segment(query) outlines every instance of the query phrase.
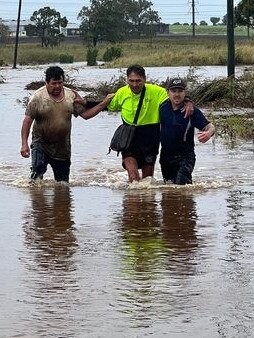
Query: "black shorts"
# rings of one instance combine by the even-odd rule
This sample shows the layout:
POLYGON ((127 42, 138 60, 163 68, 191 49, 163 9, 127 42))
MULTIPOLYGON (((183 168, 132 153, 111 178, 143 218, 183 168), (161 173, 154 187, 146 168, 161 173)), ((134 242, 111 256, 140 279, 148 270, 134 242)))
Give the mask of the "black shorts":
MULTIPOLYGON (((138 168, 141 169, 143 165, 153 165, 155 164, 159 149, 160 129, 160 124, 152 124, 150 125, 140 126, 136 128, 133 141, 132 141, 130 149, 122 152, 122 156, 123 160, 128 157, 132 157, 135 158, 138 164, 138 168)), ((124 163, 123 166, 125 168, 124 163)))
POLYGON ((170 181, 175 184, 182 185, 188 184, 192 184, 192 173, 195 165, 196 159, 195 154, 196 153, 192 152, 185 155, 179 155, 167 157, 165 156, 161 156, 160 159, 161 170, 164 181, 165 182, 170 181))
MULTIPOLYGON (((138 169, 140 169, 145 165, 150 165, 154 166, 156 161, 157 155, 147 154, 146 154, 140 149, 135 149, 131 150, 122 152, 122 158, 123 160, 128 157, 132 157, 135 158, 138 164, 138 169)), ((122 162, 123 168, 126 169, 124 163, 125 162, 122 162)))
POLYGON ((36 148, 32 148, 31 153, 32 158, 31 175, 31 179, 35 179, 39 178, 42 179, 44 174, 46 173, 48 164, 51 166, 53 171, 55 180, 58 181, 62 181, 69 182, 69 178, 70 168, 71 163, 70 160, 57 160, 52 158, 41 149, 42 148, 34 147, 36 148))

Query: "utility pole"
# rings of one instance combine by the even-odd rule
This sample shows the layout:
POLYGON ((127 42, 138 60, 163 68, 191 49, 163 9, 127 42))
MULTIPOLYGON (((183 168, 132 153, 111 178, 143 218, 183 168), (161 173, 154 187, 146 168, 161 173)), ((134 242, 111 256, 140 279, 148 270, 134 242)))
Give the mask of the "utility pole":
POLYGON ((192 0, 192 5, 191 3, 192 9, 192 35, 194 39, 195 36, 195 23, 196 25, 195 18, 195 0, 192 0))
POLYGON ((228 60, 227 65, 228 73, 228 77, 234 77, 235 75, 235 52, 234 33, 234 0, 227 0, 227 32, 228 52, 228 60))
POLYGON ((19 35, 20 19, 21 12, 22 0, 19 0, 18 14, 16 30, 15 48, 14 55, 14 61, 13 66, 14 70, 16 68, 17 58, 18 45, 19 35))

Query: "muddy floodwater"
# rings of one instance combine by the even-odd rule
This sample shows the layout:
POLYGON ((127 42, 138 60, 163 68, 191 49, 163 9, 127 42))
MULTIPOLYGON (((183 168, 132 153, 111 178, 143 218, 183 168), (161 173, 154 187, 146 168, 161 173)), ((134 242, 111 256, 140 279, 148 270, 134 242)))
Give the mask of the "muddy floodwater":
MULTIPOLYGON (((1 68, 0 74, 6 81, 0 85, 1 108, 0 151, 0 232, 0 338, 71 338, 168 337, 177 338, 254 337, 254 164, 253 141, 240 141, 233 147, 216 137, 205 144, 196 143, 197 162, 193 175, 193 185, 184 187, 163 184, 158 163, 156 167, 154 180, 148 179, 128 185, 126 172, 121 168, 121 160, 115 153, 107 154, 110 137, 120 121, 119 115, 105 112, 90 120, 73 119, 72 134, 72 160, 70 184, 54 183, 52 172, 49 168, 42 183, 34 186, 29 185, 30 160, 20 157, 20 128, 24 112, 23 99, 33 93, 24 89, 26 84, 43 79, 46 66, 37 67, 1 68)), ((119 76, 120 70, 88 68, 81 64, 63 66, 71 78, 75 78, 79 84, 94 84, 100 81, 109 81, 115 75, 119 76)), ((174 68, 146 68, 149 78, 165 80, 166 76, 179 75, 186 76, 189 71, 188 67, 174 68)), ((227 70, 223 67, 205 67, 196 70, 197 75, 212 78, 225 75, 227 70)))

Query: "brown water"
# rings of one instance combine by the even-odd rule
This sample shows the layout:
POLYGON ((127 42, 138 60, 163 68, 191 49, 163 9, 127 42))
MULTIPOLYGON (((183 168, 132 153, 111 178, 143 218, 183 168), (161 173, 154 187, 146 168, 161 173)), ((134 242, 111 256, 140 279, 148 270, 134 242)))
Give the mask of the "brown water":
MULTIPOLYGON (((128 185, 126 172, 122 170, 119 158, 114 154, 106 155, 110 136, 119 122, 119 116, 105 113, 89 121, 74 119, 73 125, 71 181, 69 185, 54 183, 50 169, 42 184, 30 188, 28 181, 30 160, 19 157, 20 139, 20 128, 24 109, 20 103, 27 94, 23 86, 41 76, 42 69, 21 68, 17 70, 2 70, 7 82, 0 85, 2 107, 0 137, 2 148, 0 159, 1 234, 0 241, 0 337, 46 338, 121 337, 253 337, 254 324, 254 268, 253 264, 254 246, 254 195, 253 142, 244 142, 231 149, 218 139, 196 146, 197 162, 193 177, 195 183, 190 187, 163 186, 158 164, 154 180, 145 180, 138 184, 128 185)), ((94 79, 99 72, 107 81, 110 71, 95 69, 94 79)))

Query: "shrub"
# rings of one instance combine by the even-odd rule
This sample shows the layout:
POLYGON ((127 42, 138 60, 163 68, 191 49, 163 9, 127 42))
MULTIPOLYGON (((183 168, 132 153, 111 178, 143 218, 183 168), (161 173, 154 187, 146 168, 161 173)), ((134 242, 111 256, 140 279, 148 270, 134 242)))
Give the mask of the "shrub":
POLYGON ((98 49, 90 47, 89 47, 87 51, 87 55, 86 57, 87 61, 87 65, 89 66, 93 66, 97 64, 96 58, 97 58, 98 53, 98 49))
POLYGON ((62 63, 73 63, 74 59, 74 56, 69 54, 60 54, 59 57, 59 62, 62 63))
POLYGON ((122 55, 122 48, 120 47, 116 47, 112 46, 112 47, 106 49, 105 53, 103 55, 103 60, 106 61, 112 61, 114 59, 120 58, 122 55))

